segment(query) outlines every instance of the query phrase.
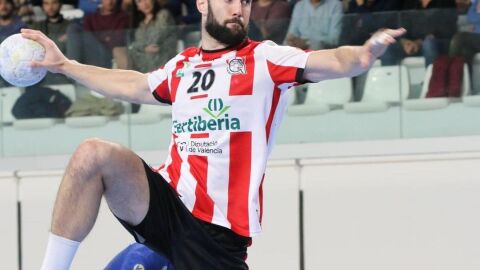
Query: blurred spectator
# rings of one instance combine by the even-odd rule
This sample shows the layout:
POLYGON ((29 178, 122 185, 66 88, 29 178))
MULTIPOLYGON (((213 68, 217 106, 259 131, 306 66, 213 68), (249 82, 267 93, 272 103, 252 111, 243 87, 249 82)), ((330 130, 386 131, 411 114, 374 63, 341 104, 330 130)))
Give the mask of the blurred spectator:
POLYGON ((118 68, 127 68, 126 31, 129 21, 128 14, 120 10, 120 5, 114 0, 102 0, 102 4, 97 12, 85 16, 82 30, 80 24, 72 24, 72 27, 69 27, 67 35, 67 56, 80 62, 84 63, 108 68, 112 67, 112 58, 117 64, 118 68))
MULTIPOLYGON (((24 22, 22 21, 20 17, 15 14, 15 3, 11 0, 0 0, 0 44, 4 40, 11 35, 15 34, 20 32, 20 29, 26 26, 24 22)), ((3 87, 9 85, 4 79, 0 77, 0 87, 3 87)))
POLYGON ((472 1, 470 0, 455 0, 456 4, 457 12, 460 14, 466 13, 466 12, 470 6, 470 5, 472 1))
POLYGON ((341 28, 341 22, 343 14, 341 1, 336 0, 302 0, 297 2, 294 8, 286 40, 288 45, 297 47, 303 49, 310 49, 314 50, 326 48, 331 48, 337 46, 341 28))
POLYGON ((17 9, 16 13, 20 18, 21 16, 22 21, 28 24, 33 22, 34 16, 33 6, 29 0, 15 0, 15 5, 17 9))
MULTIPOLYGON (((196 4, 196 0, 168 0, 166 3, 166 7, 172 14, 175 18, 178 24, 185 25, 196 25, 196 27, 200 23, 201 15, 198 10, 196 4), (185 9, 185 14, 183 13, 183 6, 185 9)), ((199 28, 195 30, 200 30, 199 28)))
POLYGON ((30 27, 33 29, 39 30, 52 39, 63 53, 66 53, 67 28, 70 22, 64 19, 60 12, 62 5, 61 0, 42 0, 42 9, 46 16, 45 20, 33 23, 30 27))
MULTIPOLYGON (((68 20, 64 19, 60 12, 62 5, 61 0, 42 0, 42 9, 46 16, 46 19, 42 21, 36 22, 31 25, 31 28, 39 30, 53 40, 60 50, 64 53, 66 53, 67 35, 67 29, 70 23, 68 20)), ((43 83, 49 84, 60 83, 64 83, 68 82, 65 76, 59 74, 49 73, 44 80, 43 83)))
POLYGON ((467 20, 471 25, 470 31, 466 32, 460 32, 456 34, 452 40, 450 48, 450 56, 463 56, 470 65, 472 60, 475 54, 480 52, 480 0, 473 0, 468 10, 467 16, 467 20))
POLYGON ((342 4, 342 9, 344 13, 347 13, 349 7, 350 1, 351 0, 341 0, 342 4))
POLYGON ((196 0, 168 0, 166 4, 166 9, 170 10, 176 21, 178 25, 177 29, 179 38, 181 38, 184 42, 185 47, 198 46, 200 39, 200 25, 201 15, 198 10, 196 4, 196 0))
POLYGON ((252 38, 259 40, 271 40, 279 44, 281 44, 285 38, 286 33, 289 24, 291 11, 289 3, 283 0, 258 0, 253 2, 251 12, 251 24, 255 24, 261 36, 252 38))
MULTIPOLYGON (((63 0, 62 3, 62 8, 77 8, 79 3, 78 4, 79 0, 63 0)), ((42 0, 28 0, 29 3, 34 6, 42 6, 42 0)), ((88 0, 90 1, 92 0, 88 0)))
POLYGON ((169 11, 161 6, 157 0, 135 0, 133 3, 133 11, 132 18, 135 31, 134 36, 134 41, 128 46, 129 68, 145 73, 155 70, 165 63, 176 54, 176 46, 177 42, 175 20, 169 11))
POLYGON ((426 65, 432 64, 435 59, 440 55, 448 54, 448 49, 450 41, 456 31, 457 16, 455 6, 455 0, 405 0, 401 14, 400 21, 401 26, 407 29, 406 35, 397 43, 389 47, 384 55, 381 59, 383 65, 397 65, 405 56, 424 56, 426 61, 426 65))
MULTIPOLYGON (((382 28, 397 28, 399 24, 398 16, 398 12, 401 8, 401 0, 349 0, 346 13, 343 17, 342 24, 342 29, 340 37, 340 45, 363 45, 370 37, 375 32, 382 28)), ((367 77, 366 73, 353 78, 354 88, 354 99, 359 100, 363 92, 364 86, 367 77)))
MULTIPOLYGON (((303 49, 315 50, 334 47, 337 45, 341 29, 341 23, 343 14, 342 3, 337 0, 300 0, 295 4, 287 35, 285 44, 303 49)), ((304 85, 295 87, 295 104, 301 104, 305 101, 307 87, 304 85)))
POLYGON ((401 6, 401 1, 397 0, 350 0, 347 13, 357 13, 378 12, 385 11, 400 10, 401 6))
POLYGON ((15 5, 13 0, 0 0, 0 43, 9 36, 20 32, 20 29, 26 26, 24 22, 22 21, 20 17, 15 14, 15 5))
POLYGON ((381 28, 394 28, 398 27, 398 15, 397 11, 401 9, 401 4, 400 0, 350 0, 347 13, 343 18, 342 27, 342 31, 340 39, 340 44, 345 45, 361 45, 370 38, 371 34, 377 31, 381 28))

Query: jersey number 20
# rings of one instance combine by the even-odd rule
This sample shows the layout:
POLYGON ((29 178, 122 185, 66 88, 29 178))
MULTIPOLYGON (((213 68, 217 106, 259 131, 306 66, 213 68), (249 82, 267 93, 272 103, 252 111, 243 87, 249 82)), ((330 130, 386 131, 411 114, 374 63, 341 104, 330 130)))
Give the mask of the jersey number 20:
POLYGON ((214 82, 215 78, 215 74, 213 70, 209 69, 204 73, 197 71, 193 72, 194 81, 193 81, 192 85, 188 88, 187 93, 194 93, 198 92, 199 86, 204 91, 206 91, 210 89, 214 82))

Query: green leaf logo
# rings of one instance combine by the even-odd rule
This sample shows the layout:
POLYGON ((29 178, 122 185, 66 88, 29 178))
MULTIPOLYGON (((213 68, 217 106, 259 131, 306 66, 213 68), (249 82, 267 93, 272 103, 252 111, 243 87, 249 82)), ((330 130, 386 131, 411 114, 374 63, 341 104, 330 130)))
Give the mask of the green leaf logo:
POLYGON ((213 118, 216 119, 226 112, 230 107, 231 106, 224 106, 223 102, 224 101, 220 98, 216 99, 210 99, 208 103, 208 107, 207 108, 203 108, 203 110, 213 118))

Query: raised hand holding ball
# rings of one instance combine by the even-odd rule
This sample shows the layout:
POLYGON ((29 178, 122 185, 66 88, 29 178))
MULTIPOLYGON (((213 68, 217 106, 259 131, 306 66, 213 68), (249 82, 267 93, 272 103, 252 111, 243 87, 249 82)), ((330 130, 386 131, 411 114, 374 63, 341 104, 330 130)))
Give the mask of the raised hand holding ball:
POLYGON ((45 76, 47 72, 47 69, 43 67, 36 67, 32 66, 32 61, 42 61, 45 56, 45 48, 37 42, 29 39, 23 38, 21 34, 14 34, 5 39, 0 45, 0 74, 6 81, 15 86, 22 87, 33 85, 41 81, 45 76))

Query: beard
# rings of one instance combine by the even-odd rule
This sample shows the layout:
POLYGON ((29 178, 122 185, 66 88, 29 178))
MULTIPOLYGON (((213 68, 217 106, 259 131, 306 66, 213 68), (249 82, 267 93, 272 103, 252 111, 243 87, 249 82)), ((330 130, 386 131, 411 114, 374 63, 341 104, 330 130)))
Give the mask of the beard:
POLYGON ((234 46, 240 44, 246 39, 247 33, 246 27, 239 18, 234 18, 226 20, 222 25, 218 22, 213 14, 210 3, 209 2, 208 8, 208 12, 206 24, 206 30, 208 34, 221 43, 226 45, 229 47, 234 46), (236 23, 240 27, 235 27, 235 29, 231 29, 227 27, 227 23, 236 23))
POLYGON ((59 18, 61 14, 60 11, 58 11, 54 14, 50 16, 48 15, 47 14, 48 19, 54 20, 59 18))
POLYGON ((11 11, 6 13, 0 14, 0 19, 3 20, 7 20, 11 18, 12 18, 13 14, 13 10, 11 11))

